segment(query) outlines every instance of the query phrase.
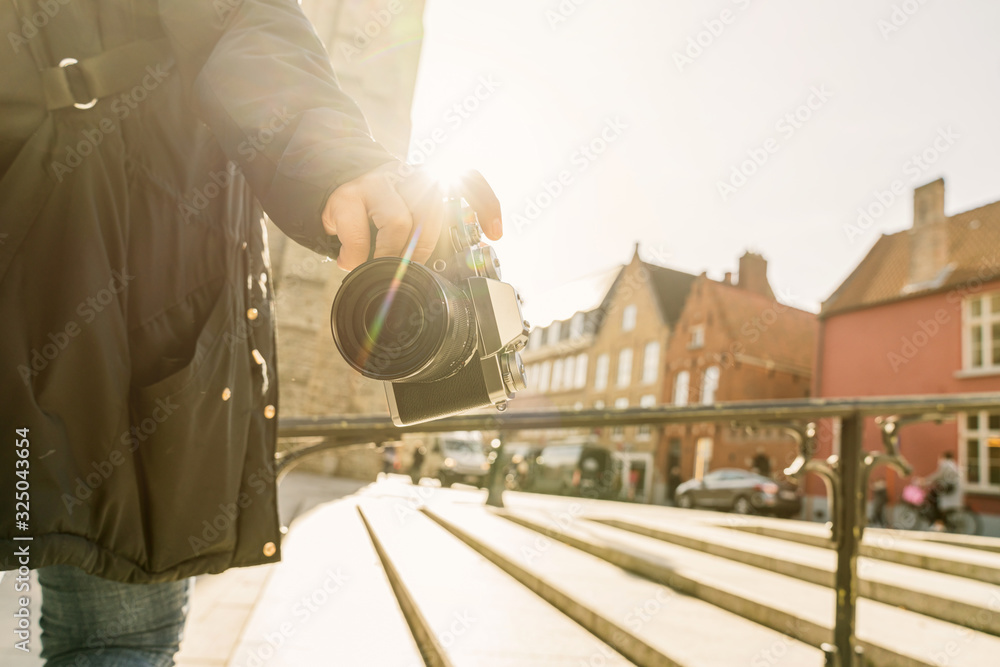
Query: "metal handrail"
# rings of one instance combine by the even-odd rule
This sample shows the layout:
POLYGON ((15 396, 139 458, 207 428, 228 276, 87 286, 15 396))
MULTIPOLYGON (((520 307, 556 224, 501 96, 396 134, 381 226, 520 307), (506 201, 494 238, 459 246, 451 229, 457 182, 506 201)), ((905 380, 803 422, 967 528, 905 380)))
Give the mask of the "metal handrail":
MULTIPOLYGON (((513 411, 469 414, 398 428, 385 416, 345 416, 281 419, 277 435, 282 438, 323 437, 323 442, 285 449, 276 455, 276 465, 280 476, 305 457, 335 448, 399 440, 403 434, 479 430, 504 433, 522 430, 703 423, 728 423, 750 427, 776 427, 791 435, 798 443, 799 455, 785 473, 797 477, 812 472, 822 476, 830 497, 832 524, 831 539, 837 552, 835 625, 833 643, 824 647, 830 667, 859 667, 864 663, 861 648, 856 641, 855 628, 858 587, 857 562, 859 545, 866 522, 864 509, 870 472, 875 466, 888 465, 905 474, 912 468, 899 451, 899 431, 907 425, 923 421, 939 421, 962 412, 1000 409, 1000 392, 971 394, 734 402, 710 405, 588 410, 513 411), (817 418, 841 418, 840 454, 822 460, 814 459, 817 418), (876 418, 886 452, 864 452, 862 445, 865 418, 876 418)), ((502 477, 496 469, 491 471, 490 504, 501 505, 502 477)), ((499 450, 493 457, 494 462, 500 461, 499 450)))

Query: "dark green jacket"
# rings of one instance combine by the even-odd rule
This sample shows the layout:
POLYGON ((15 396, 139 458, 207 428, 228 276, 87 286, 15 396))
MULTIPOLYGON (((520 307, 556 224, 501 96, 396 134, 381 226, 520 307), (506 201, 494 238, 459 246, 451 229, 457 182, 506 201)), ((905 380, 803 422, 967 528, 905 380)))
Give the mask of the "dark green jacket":
POLYGON ((360 111, 338 88, 323 47, 293 0, 43 0, 0 4, 0 32, 10 43, 0 55, 0 569, 16 569, 27 545, 29 568, 67 562, 104 577, 125 582, 161 581, 278 560, 280 541, 273 462, 278 404, 272 292, 261 206, 287 235, 318 252, 333 256, 340 245, 323 232, 319 214, 333 188, 393 158, 372 140, 360 111), (58 107, 45 83, 65 57, 84 61, 131 45, 138 39, 160 46, 105 69, 132 72, 127 86, 113 86, 76 66, 66 76, 74 99, 86 106, 94 86, 104 93, 92 108, 58 107))

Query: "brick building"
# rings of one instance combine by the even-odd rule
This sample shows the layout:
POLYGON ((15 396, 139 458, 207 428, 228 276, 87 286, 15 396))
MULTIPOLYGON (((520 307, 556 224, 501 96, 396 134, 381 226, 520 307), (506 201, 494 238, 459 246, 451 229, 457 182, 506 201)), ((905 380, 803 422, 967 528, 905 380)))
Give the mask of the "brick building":
MULTIPOLYGON (((663 393, 672 405, 709 404, 720 402, 801 398, 810 396, 818 324, 815 315, 778 302, 767 280, 767 261, 758 254, 746 253, 739 261, 738 281, 727 273, 724 281, 713 281, 703 274, 694 281, 666 355, 667 361, 663 393)), ((762 451, 771 462, 771 475, 778 475, 797 453, 793 441, 775 429, 742 430, 726 424, 667 425, 656 461, 656 470, 665 471, 678 465, 682 479, 699 478, 710 470, 729 467, 751 469, 751 459, 762 451)))
MULTIPOLYGON (((914 190, 913 228, 881 237, 836 292, 822 305, 818 363, 815 379, 816 395, 824 397, 917 395, 1000 391, 1000 201, 946 217, 944 180, 940 179, 914 190)), ((901 432, 901 449, 920 477, 932 473, 942 452, 953 452, 965 477, 968 503, 976 510, 993 516, 985 524, 991 533, 1000 535, 1000 409, 961 416, 957 421, 911 425, 901 432)), ((881 442, 874 424, 868 423, 863 446, 869 449, 880 448, 881 442)), ((902 484, 892 473, 888 477, 891 499, 899 496, 902 484)), ((821 456, 837 448, 836 437, 821 442, 821 456)))
MULTIPOLYGON (((791 398, 809 395, 816 328, 815 316, 777 302, 766 278, 766 260, 749 252, 740 261, 740 282, 734 283, 730 274, 723 283, 644 262, 638 256, 638 246, 631 262, 620 269, 599 306, 534 330, 524 357, 530 387, 514 402, 512 410, 549 409, 614 408, 769 398, 791 398)), ((626 480, 631 467, 639 472, 637 496, 649 502, 666 498, 666 472, 674 465, 680 466, 684 479, 721 466, 749 467, 749 458, 762 446, 779 466, 794 451, 791 442, 769 431, 750 437, 705 425, 662 429, 641 426, 601 429, 594 435, 597 442, 620 452, 626 463, 626 480)), ((540 443, 567 436, 567 432, 542 431, 520 434, 525 439, 540 443)))

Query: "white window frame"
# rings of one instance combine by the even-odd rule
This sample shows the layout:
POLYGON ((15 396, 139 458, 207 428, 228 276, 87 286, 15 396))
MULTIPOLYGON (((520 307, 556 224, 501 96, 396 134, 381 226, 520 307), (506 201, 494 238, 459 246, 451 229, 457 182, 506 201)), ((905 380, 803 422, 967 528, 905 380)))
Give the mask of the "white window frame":
POLYGON ((560 358, 553 361, 552 366, 550 389, 553 393, 562 389, 563 371, 563 359, 560 358))
MULTIPOLYGON (((990 484, 989 479, 989 456, 991 448, 990 441, 995 439, 998 443, 995 447, 1000 449, 1000 429, 989 429, 989 417, 991 411, 982 411, 977 413, 978 417, 978 427, 974 432, 968 429, 967 413, 960 413, 959 420, 958 464, 963 481, 967 482, 965 490, 982 492, 1000 495, 1000 484, 990 484), (968 480, 968 459, 967 442, 971 439, 977 439, 978 443, 979 465, 978 464, 979 481, 975 482, 968 480)), ((992 411, 992 415, 996 416, 1000 411, 992 411)))
POLYGON ((577 355, 575 366, 574 388, 580 389, 585 387, 587 383, 588 360, 589 356, 585 353, 581 353, 577 355))
POLYGON ((575 368, 576 356, 569 356, 564 359, 563 366, 563 376, 562 385, 564 390, 569 390, 574 388, 575 378, 575 368))
POLYGON ((543 346, 544 336, 544 329, 536 327, 532 329, 529 335, 528 349, 537 349, 543 346))
POLYGON ((547 327, 546 342, 549 345, 556 345, 559 341, 561 330, 561 321, 555 321, 547 327))
POLYGON ((637 306, 633 304, 628 304, 623 310, 622 321, 621 328, 623 332, 628 332, 634 330, 637 322, 637 306))
MULTIPOLYGON (((642 424, 637 427, 636 434, 636 439, 645 441, 651 439, 651 426, 648 424, 642 424)), ((642 395, 639 402, 639 406, 643 408, 651 408, 656 406, 657 402, 656 396, 652 394, 642 395)))
POLYGON ((690 373, 686 369, 678 372, 675 377, 673 391, 673 404, 677 406, 684 406, 688 405, 690 392, 690 373))
POLYGON ((569 334, 571 339, 579 339, 584 335, 585 325, 585 313, 581 312, 577 312, 572 318, 570 322, 570 327, 569 334))
POLYGON ((720 367, 714 365, 705 369, 702 377, 702 381, 700 393, 700 404, 711 404, 715 402, 715 397, 718 389, 720 376, 720 367))
POLYGON ((595 373, 594 390, 603 390, 607 388, 610 363, 610 358, 609 354, 605 353, 598 356, 595 365, 595 373))
POLYGON ((978 294, 966 298, 963 303, 963 329, 962 333, 963 349, 963 368, 966 372, 987 374, 1000 373, 1000 364, 993 363, 993 345, 1000 345, 998 341, 993 338, 993 325, 1000 325, 1000 312, 993 312, 992 305, 993 299, 1000 299, 1000 291, 983 294, 978 294), (977 325, 981 326, 982 335, 981 354, 982 365, 978 366, 973 366, 972 351, 972 328, 977 325), (977 301, 980 303, 980 316, 972 316, 972 304, 977 301))
POLYGON ((631 384, 632 376, 632 370, 633 352, 632 348, 625 348, 620 351, 618 357, 618 362, 616 370, 616 386, 620 388, 627 387, 631 384))
POLYGON ((537 387, 539 393, 546 393, 549 389, 549 384, 551 377, 551 361, 544 361, 540 363, 539 376, 539 381, 537 387))
POLYGON ((700 349, 704 347, 704 341, 705 329, 704 325, 696 325, 691 327, 690 331, 691 337, 688 345, 688 349, 700 349))
MULTIPOLYGON (((615 410, 628 408, 629 402, 627 397, 620 397, 614 400, 614 406, 615 410)), ((612 435, 617 438, 622 438, 624 435, 624 426, 617 426, 612 429, 612 435)))
POLYGON ((647 343, 644 348, 642 374, 641 380, 642 384, 654 384, 658 377, 660 350, 660 345, 659 341, 653 341, 647 343))

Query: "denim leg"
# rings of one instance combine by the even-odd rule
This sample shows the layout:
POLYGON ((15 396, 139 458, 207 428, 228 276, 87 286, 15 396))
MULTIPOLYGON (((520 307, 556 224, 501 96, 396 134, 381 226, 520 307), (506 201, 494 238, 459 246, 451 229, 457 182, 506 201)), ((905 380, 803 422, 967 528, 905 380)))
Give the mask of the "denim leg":
POLYGON ((38 569, 38 579, 43 592, 40 624, 42 631, 42 656, 47 667, 171 667, 181 640, 190 597, 191 580, 156 584, 125 584, 90 575, 73 566, 60 565, 38 569))

